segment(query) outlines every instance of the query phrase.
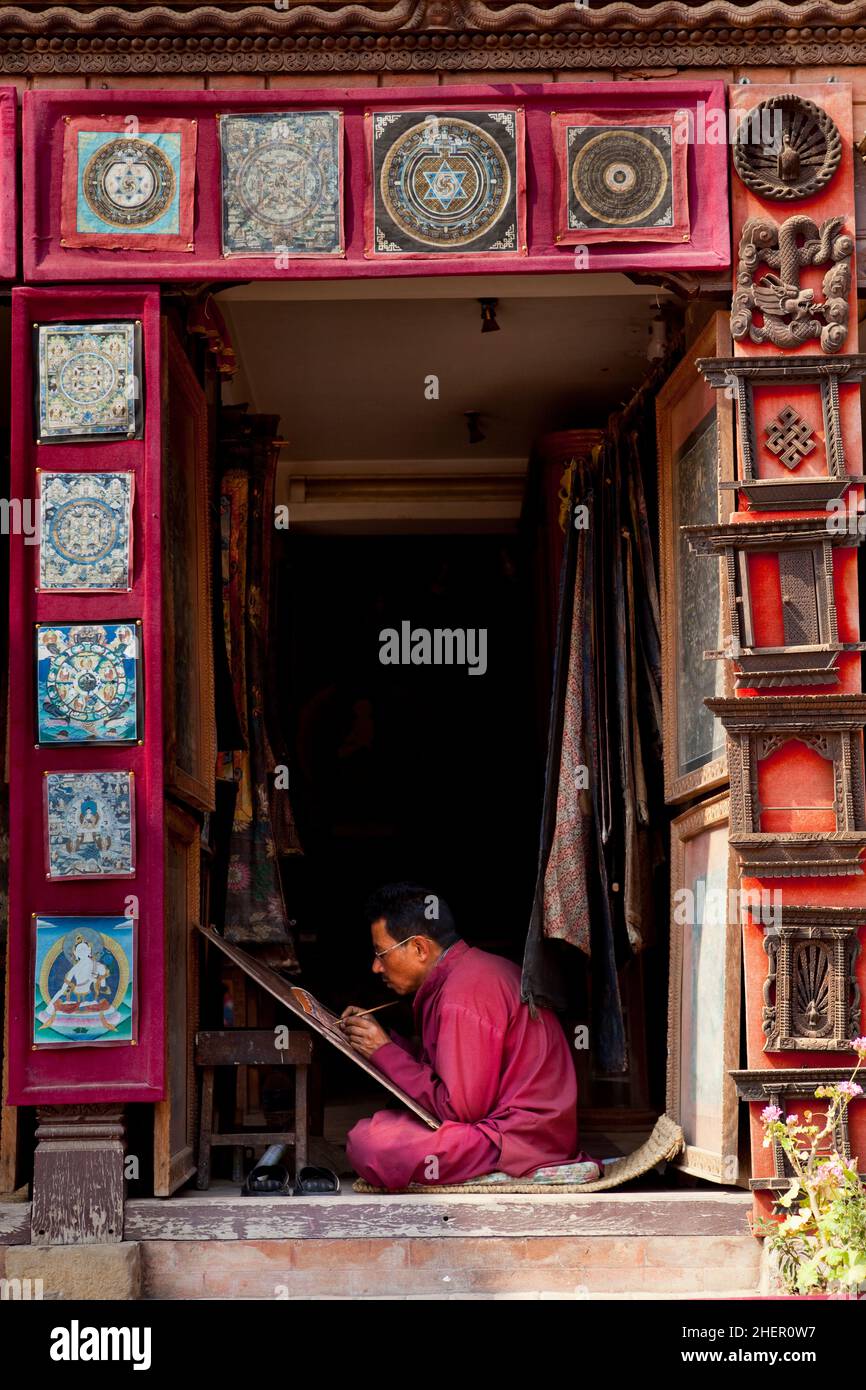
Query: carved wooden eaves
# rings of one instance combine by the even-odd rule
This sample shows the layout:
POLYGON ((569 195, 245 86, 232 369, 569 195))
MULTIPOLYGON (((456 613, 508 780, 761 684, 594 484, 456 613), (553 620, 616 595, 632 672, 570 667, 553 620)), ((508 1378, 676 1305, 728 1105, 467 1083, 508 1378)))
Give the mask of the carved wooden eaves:
POLYGON ((731 618, 731 642, 727 650, 704 652, 706 659, 732 659, 737 667, 736 688, 764 688, 809 685, 833 686, 839 683, 838 658, 841 652, 866 650, 865 643, 840 643, 833 580, 833 548, 838 545, 857 546, 863 539, 862 534, 830 529, 825 519, 797 518, 784 520, 761 520, 745 523, 682 527, 693 552, 722 558, 731 618), (785 643, 781 646, 757 646, 756 641, 748 555, 759 552, 777 553, 785 643))

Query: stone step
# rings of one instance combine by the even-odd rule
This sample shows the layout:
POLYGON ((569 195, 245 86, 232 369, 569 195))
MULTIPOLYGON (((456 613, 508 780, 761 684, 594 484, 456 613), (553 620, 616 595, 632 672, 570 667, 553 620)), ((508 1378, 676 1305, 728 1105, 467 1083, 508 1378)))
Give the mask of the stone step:
POLYGON ((750 1236, 709 1236, 615 1237, 407 1238, 193 1241, 141 1241, 143 1296, 158 1299, 198 1299, 422 1298, 432 1299, 551 1298, 575 1300, 600 1298, 753 1297, 759 1288, 761 1244, 750 1236))

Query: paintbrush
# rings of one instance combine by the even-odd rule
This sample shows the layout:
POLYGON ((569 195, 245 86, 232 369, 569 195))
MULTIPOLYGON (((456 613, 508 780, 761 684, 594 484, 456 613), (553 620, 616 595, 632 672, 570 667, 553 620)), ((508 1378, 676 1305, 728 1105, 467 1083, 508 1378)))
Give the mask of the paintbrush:
MULTIPOLYGON (((367 1016, 392 1006, 401 1001, 393 1000, 370 1009, 353 1014, 350 1017, 355 1019, 367 1016)), ((340 1026, 344 1028, 346 1020, 340 1019, 340 1026)))

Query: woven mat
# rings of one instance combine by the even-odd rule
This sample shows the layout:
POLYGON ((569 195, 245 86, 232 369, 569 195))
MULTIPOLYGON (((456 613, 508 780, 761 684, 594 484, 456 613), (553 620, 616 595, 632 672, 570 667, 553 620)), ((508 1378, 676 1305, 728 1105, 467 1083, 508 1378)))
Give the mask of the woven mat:
POLYGON ((676 1157, 684 1148, 685 1140, 680 1126, 670 1117, 665 1114, 659 1117, 649 1138, 632 1153, 616 1160, 606 1166, 604 1177, 596 1181, 581 1184, 571 1183, 535 1183, 525 1178, 507 1182, 487 1183, 473 1181, 456 1184, 413 1184, 401 1189, 385 1189, 371 1186, 361 1179, 355 1181, 353 1187, 356 1192, 371 1193, 399 1192, 404 1193, 482 1193, 490 1195, 507 1194, 575 1194, 605 1191, 619 1186, 648 1172, 659 1163, 676 1157))

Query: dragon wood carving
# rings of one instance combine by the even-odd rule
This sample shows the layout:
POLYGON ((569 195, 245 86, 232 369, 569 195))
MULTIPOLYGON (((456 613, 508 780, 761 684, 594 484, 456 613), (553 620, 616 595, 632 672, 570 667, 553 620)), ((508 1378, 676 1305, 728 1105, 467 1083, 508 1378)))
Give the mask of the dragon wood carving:
POLYGON ((797 347, 817 338, 824 353, 839 353, 847 339, 853 236, 841 231, 846 219, 840 216, 825 219, 820 228, 806 215, 794 215, 780 225, 765 216, 749 218, 743 226, 731 318, 731 334, 736 341, 749 337, 753 343, 771 342, 779 348, 797 347), (804 267, 830 264, 822 282, 824 299, 816 302, 814 290, 800 287, 801 271, 804 267), (756 278, 762 264, 771 269, 760 278, 756 278), (754 318, 756 311, 762 317, 759 325, 754 318))

